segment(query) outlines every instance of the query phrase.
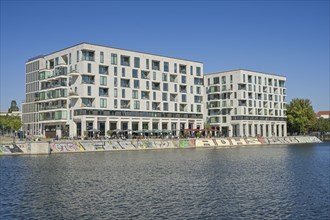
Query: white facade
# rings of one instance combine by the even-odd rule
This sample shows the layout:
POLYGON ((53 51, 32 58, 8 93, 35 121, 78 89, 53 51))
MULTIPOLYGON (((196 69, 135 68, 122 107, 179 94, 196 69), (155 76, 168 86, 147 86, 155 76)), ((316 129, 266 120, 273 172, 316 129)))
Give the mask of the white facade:
POLYGON ((64 49, 54 53, 30 59, 26 64, 26 101, 23 105, 23 121, 25 131, 32 135, 57 136, 61 137, 68 136, 73 137, 86 135, 86 131, 97 129, 105 136, 107 130, 171 130, 178 136, 178 130, 202 128, 204 123, 203 118, 204 109, 203 102, 204 91, 203 82, 203 63, 197 62, 109 47, 84 43, 64 49))
POLYGON ((285 105, 286 103, 286 86, 285 88, 286 77, 244 70, 236 70, 203 75, 206 94, 205 99, 205 110, 207 117, 206 119, 219 135, 232 137, 257 136, 269 137, 276 136, 287 136, 286 113, 285 105))

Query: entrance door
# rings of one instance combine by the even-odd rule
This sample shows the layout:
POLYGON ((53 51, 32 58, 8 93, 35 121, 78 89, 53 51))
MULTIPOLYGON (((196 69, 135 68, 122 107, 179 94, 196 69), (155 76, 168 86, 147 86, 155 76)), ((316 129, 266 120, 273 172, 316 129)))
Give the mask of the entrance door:
POLYGON ((229 128, 227 127, 221 127, 222 135, 225 137, 229 137, 229 128))

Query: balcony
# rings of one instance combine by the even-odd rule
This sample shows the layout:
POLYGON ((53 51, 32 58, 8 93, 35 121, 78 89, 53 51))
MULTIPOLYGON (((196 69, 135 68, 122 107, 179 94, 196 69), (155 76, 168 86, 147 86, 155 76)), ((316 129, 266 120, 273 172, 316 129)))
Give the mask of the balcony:
POLYGON ((170 94, 170 101, 175 102, 179 101, 178 100, 177 96, 178 98, 177 94, 170 94))
POLYGON ((171 74, 170 77, 170 82, 174 82, 177 83, 177 75, 175 75, 171 74))
POLYGON ((152 85, 152 90, 160 90, 160 83, 153 82, 152 85))
POLYGON ((180 104, 180 109, 179 107, 180 111, 185 112, 187 112, 187 104, 180 104))
POLYGON ((186 74, 187 70, 186 72, 186 65, 179 65, 179 73, 184 74, 186 74))
POLYGON ((152 102, 152 110, 160 110, 160 102, 152 102))
POLYGON ((149 92, 142 91, 141 94, 141 99, 145 100, 149 100, 150 99, 149 92))
POLYGON ((194 81, 194 85, 203 85, 203 78, 196 78, 195 76, 194 81))
POLYGON ((124 109, 130 109, 130 101, 128 100, 121 100, 121 108, 124 109))
POLYGON ((95 52, 94 51, 82 50, 82 60, 85 61, 95 61, 95 54, 94 56, 95 52))
POLYGON ((187 93, 186 86, 180 85, 180 88, 179 89, 180 93, 187 93))
POLYGON ((141 71, 141 79, 150 79, 150 77, 149 72, 145 71, 141 71))
POLYGON ((160 70, 160 61, 158 61, 152 60, 152 70, 160 70))
POLYGON ((130 80, 128 79, 121 79, 121 87, 126 88, 130 88, 130 80))

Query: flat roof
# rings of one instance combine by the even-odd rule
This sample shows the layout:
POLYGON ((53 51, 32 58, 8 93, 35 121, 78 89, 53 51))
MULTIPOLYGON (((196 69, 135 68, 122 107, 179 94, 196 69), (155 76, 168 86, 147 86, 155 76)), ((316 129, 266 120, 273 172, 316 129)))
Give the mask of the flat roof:
POLYGON ((146 54, 151 55, 164 57, 173 59, 177 59, 187 61, 195 62, 203 64, 203 62, 191 60, 180 58, 173 57, 156 54, 139 51, 134 50, 130 50, 116 47, 112 47, 110 46, 97 44, 85 42, 83 42, 69 47, 67 47, 63 49, 50 53, 46 55, 41 55, 34 57, 31 58, 26 61, 29 62, 30 62, 36 59, 45 57, 58 52, 69 49, 80 45, 85 44, 96 46, 104 47, 121 50, 132 52, 134 52, 146 54))
POLYGON ((251 72, 264 74, 269 75, 282 77, 286 78, 286 76, 277 74, 266 73, 264 72, 256 71, 244 69, 234 69, 232 70, 223 71, 208 73, 204 73, 204 76, 216 74, 223 73, 231 72, 236 71, 247 71, 251 72))

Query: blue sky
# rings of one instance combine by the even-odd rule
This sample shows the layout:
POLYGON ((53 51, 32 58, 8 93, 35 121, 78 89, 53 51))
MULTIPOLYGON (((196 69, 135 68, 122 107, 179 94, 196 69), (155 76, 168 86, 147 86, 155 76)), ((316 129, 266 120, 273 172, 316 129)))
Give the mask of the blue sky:
POLYGON ((154 2, 150 1, 45 1, 1 1, 1 71, 0 106, 1 110, 7 110, 10 105, 11 100, 17 100, 19 106, 25 98, 25 60, 40 54, 47 54, 81 42, 87 42, 195 60, 204 62, 204 72, 207 73, 241 68, 287 76, 287 87, 288 101, 295 97, 311 99, 315 111, 324 110, 329 110, 329 1, 169 1, 154 2))

